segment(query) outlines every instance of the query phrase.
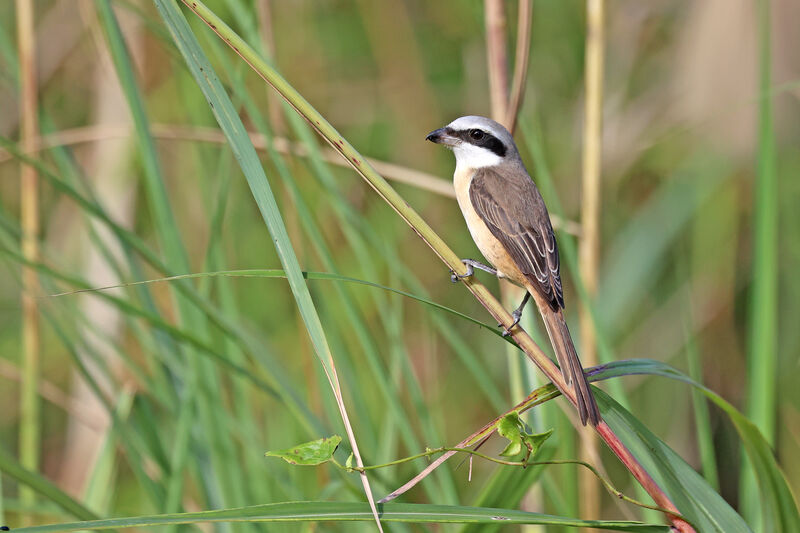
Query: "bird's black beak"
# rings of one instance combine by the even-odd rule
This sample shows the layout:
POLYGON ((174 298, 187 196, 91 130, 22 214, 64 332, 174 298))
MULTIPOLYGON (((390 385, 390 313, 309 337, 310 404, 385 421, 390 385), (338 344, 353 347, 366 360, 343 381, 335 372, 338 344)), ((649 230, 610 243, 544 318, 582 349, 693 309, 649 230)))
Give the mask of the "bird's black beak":
POLYGON ((451 146, 455 145, 458 140, 457 138, 447 132, 447 128, 440 128, 430 133, 426 136, 426 140, 438 144, 442 144, 447 146, 451 146))
POLYGON ((444 132, 444 128, 440 128, 440 129, 435 130, 430 133, 426 136, 426 140, 427 140, 434 143, 439 143, 441 138, 445 134, 444 132))

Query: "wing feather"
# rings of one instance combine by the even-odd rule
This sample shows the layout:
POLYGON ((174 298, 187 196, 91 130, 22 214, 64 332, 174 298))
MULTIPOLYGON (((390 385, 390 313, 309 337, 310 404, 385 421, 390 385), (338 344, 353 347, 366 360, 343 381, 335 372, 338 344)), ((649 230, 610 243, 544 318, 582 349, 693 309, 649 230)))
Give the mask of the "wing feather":
POLYGON ((523 169, 513 169, 502 174, 488 167, 476 171, 471 181, 469 195, 475 211, 510 255, 519 269, 544 298, 548 301, 554 310, 564 307, 562 283, 560 277, 560 264, 556 240, 545 205, 533 182, 523 169))

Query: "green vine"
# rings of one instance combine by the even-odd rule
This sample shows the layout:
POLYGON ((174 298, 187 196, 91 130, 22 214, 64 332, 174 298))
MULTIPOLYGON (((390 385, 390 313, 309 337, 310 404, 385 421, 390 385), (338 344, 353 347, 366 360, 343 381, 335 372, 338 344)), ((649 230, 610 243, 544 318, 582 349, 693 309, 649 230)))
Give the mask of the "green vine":
MULTIPOLYGON (((471 449, 444 446, 433 449, 429 448, 424 452, 378 465, 372 465, 361 467, 343 465, 333 457, 329 461, 336 466, 349 472, 362 472, 396 465, 450 451, 463 453, 473 456, 498 464, 508 466, 515 466, 525 468, 529 466, 562 465, 577 465, 588 469, 593 473, 611 495, 618 499, 640 507, 674 515, 673 512, 654 505, 650 505, 630 497, 615 488, 611 482, 600 474, 598 470, 587 462, 576 460, 563 460, 531 461, 527 458, 522 461, 511 461, 497 458, 471 449)), ((680 516, 684 520, 688 521, 686 517, 680 516)))

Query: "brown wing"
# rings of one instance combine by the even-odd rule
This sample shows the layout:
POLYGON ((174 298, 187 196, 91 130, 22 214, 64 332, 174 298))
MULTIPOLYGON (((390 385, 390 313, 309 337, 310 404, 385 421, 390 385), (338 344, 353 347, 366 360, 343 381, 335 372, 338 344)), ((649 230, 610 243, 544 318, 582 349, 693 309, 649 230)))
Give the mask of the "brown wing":
POLYGON ((471 182, 469 193, 473 207, 492 233, 509 253, 517 266, 554 310, 564 307, 558 250, 548 213, 538 190, 524 169, 503 169, 502 174, 492 169, 485 168, 477 170, 471 182))

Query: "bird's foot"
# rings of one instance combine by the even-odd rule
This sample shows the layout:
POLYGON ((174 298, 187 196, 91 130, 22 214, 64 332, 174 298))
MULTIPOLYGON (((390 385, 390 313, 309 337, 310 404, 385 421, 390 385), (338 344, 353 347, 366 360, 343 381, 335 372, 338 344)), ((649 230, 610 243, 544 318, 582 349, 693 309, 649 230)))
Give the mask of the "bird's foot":
POLYGON ((513 321, 511 325, 507 328, 502 325, 503 324, 498 324, 498 327, 503 327, 503 331, 502 336, 505 337, 509 336, 511 334, 511 330, 520 322, 522 314, 522 309, 518 309, 512 312, 513 321))
POLYGON ((526 305, 530 298, 530 293, 526 292, 524 297, 519 307, 512 312, 513 321, 509 328, 505 328, 502 324, 498 324, 498 327, 503 327, 504 330, 502 336, 505 337, 509 335, 511 330, 520 322, 523 311, 526 305))
POLYGON ((466 266, 467 269, 465 274, 459 274, 452 270, 450 272, 450 278, 452 283, 456 283, 460 280, 474 276, 474 269, 472 265, 466 262, 469 260, 462 260, 466 266))
POLYGON ((460 275, 451 270, 451 280, 454 284, 460 279, 471 277, 474 273, 475 268, 482 270, 496 276, 497 274, 497 270, 480 262, 470 259, 461 259, 462 263, 467 267, 467 273, 460 275))

